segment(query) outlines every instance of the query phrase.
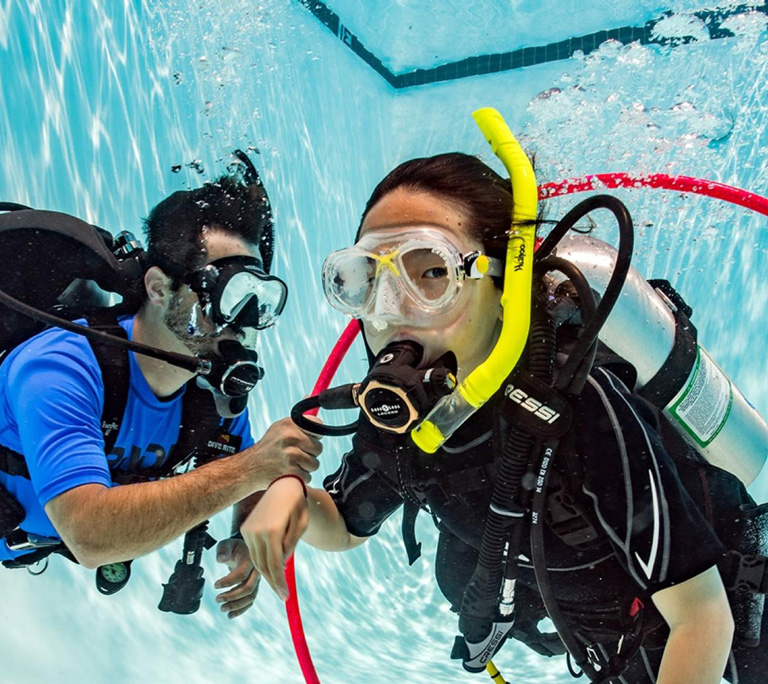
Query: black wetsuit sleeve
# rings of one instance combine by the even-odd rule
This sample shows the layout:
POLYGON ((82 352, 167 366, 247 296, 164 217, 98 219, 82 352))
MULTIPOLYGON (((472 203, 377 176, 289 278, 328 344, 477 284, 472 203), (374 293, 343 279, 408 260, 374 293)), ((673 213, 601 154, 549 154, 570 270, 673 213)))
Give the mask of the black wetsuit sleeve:
POLYGON ((583 490, 593 502, 598 521, 607 534, 621 564, 638 585, 649 594, 690 579, 718 563, 726 550, 682 484, 674 463, 665 450, 656 428, 656 416, 642 400, 631 394, 617 377, 599 367, 591 375, 575 412, 576 444, 585 466, 583 490))
POLYGON ((357 433, 353 439, 353 449, 345 454, 338 470, 324 479, 324 487, 331 496, 345 521, 348 531, 355 536, 364 537, 375 535, 383 523, 404 503, 394 479, 384 474, 394 462, 395 456, 380 439, 378 443, 357 433))

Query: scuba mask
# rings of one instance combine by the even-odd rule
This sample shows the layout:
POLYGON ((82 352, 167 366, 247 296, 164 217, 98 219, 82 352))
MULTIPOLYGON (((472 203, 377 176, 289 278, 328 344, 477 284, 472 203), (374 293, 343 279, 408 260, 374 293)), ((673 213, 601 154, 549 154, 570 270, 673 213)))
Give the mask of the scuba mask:
POLYGON ((197 378, 198 385, 212 392, 219 414, 226 418, 236 416, 245 410, 249 393, 263 376, 264 370, 257 365, 258 355, 253 349, 256 331, 271 327, 284 309, 288 286, 280 279, 266 273, 260 259, 250 256, 234 256, 216 260, 185 276, 182 281, 198 296, 201 310, 218 328, 229 328, 241 335, 246 344, 233 340, 221 340, 218 345, 219 357, 211 360, 211 371, 197 378))
POLYGON ((202 310, 219 327, 229 326, 241 330, 245 328, 265 329, 272 326, 284 308, 287 295, 287 285, 279 278, 266 273, 260 259, 250 256, 233 256, 217 260, 185 276, 183 280, 198 296, 202 310))
POLYGON ((464 253, 439 230, 427 227, 410 229, 395 235, 390 230, 369 232, 352 247, 333 252, 325 261, 323 267, 323 287, 329 303, 340 312, 358 318, 363 318, 374 325, 403 324, 418 327, 434 327, 436 316, 449 312, 456 305, 464 280, 503 275, 502 261, 475 251, 464 253))
POLYGON ((188 286, 198 297, 198 303, 191 312, 188 329, 191 335, 217 335, 229 327, 242 341, 223 339, 218 343, 218 355, 199 359, 197 384, 213 394, 219 414, 225 418, 235 417, 245 410, 249 393, 265 373, 257 364, 258 356, 254 349, 257 331, 272 326, 284 308, 287 295, 287 286, 280 278, 267 274, 260 258, 253 256, 235 256, 218 259, 194 271, 185 273, 181 265, 156 254, 152 260, 165 272, 188 286), (215 325, 213 333, 199 333, 197 320, 200 313, 215 325))

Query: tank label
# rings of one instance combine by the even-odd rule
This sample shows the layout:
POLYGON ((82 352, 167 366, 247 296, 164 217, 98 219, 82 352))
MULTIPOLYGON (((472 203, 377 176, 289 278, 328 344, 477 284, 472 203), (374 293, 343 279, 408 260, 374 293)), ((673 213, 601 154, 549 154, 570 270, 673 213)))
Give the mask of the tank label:
POLYGON ((733 401, 733 388, 730 380, 703 349, 699 346, 695 364, 688 381, 672 402, 669 410, 677 419, 699 446, 706 447, 714 440, 728 419, 733 401))

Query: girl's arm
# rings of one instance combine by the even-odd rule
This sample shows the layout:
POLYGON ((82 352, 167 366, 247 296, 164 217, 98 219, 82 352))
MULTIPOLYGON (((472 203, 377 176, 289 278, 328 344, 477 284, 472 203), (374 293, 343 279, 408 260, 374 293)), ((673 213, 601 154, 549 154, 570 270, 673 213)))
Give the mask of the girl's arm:
POLYGON ((712 567, 704 572, 680 584, 664 589, 653 594, 652 599, 670 628, 670 635, 665 648, 656 684, 720 684, 726 666, 733 638, 734 624, 725 589, 716 567, 712 567))
POLYGON ((279 479, 265 492, 261 500, 248 516, 240 528, 256 569, 284 601, 288 597, 288 591, 284 574, 285 565, 302 535, 311 546, 328 551, 344 551, 362 544, 368 537, 357 537, 349 533, 344 521, 330 495, 323 489, 308 488, 308 495, 305 499, 303 486, 295 477, 279 479))

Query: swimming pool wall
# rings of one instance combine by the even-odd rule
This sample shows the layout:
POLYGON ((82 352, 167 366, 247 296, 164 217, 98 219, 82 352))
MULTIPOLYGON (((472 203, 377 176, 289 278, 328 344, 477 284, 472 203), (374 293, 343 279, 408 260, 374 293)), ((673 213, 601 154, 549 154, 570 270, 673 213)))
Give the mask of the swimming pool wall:
MULTIPOLYGON (((349 243, 370 190, 389 169, 406 158, 453 150, 476 153, 500 169, 471 120, 471 110, 489 105, 501 110, 528 150, 536 151, 539 176, 547 180, 599 171, 661 171, 714 178, 765 194, 766 41, 764 15, 749 13, 733 20, 737 37, 715 40, 700 39, 679 47, 606 44, 590 55, 500 73, 396 91, 297 2, 155 2, 89 3, 0 0, 0 198, 73 213, 113 231, 139 227, 139 218, 168 193, 213 179, 225 169, 234 146, 250 146, 273 203, 278 225, 276 272, 288 280, 292 295, 280 327, 261 336, 267 375, 253 397, 254 427, 257 434, 307 392, 344 321, 326 306, 319 290, 319 268, 326 253, 349 243)), ((174 544, 135 564, 133 581, 123 592, 107 599, 96 592, 90 573, 59 561, 38 579, 6 570, 0 583, 0 657, 5 681, 116 682, 300 682, 281 605, 265 585, 254 610, 230 624, 218 612, 209 582, 201 611, 189 619, 160 613, 154 607, 181 548, 174 544)), ((426 552, 417 566, 407 568, 397 520, 392 520, 374 542, 344 556, 299 549, 297 566, 306 630, 322 682, 345 683, 364 676, 375 684, 395 679, 452 682, 469 679, 448 657, 456 621, 442 606, 432 579, 433 534, 426 520, 419 525, 426 552)), ((639 233, 635 260, 648 275, 670 277, 693 305, 703 342, 764 414, 768 414, 765 368, 765 219, 707 201, 639 190, 620 194, 631 207, 639 233)), ((519 682, 570 682, 561 665, 510 645, 498 659, 503 673, 519 682)), ((344 445, 326 440, 324 473, 336 468, 344 445)), ((343 380, 360 376, 363 354, 358 346, 351 354, 343 380)), ((226 535, 227 516, 214 519, 213 535, 226 535)), ((208 580, 222 575, 209 555, 205 564, 208 580)), ((559 217, 574 200, 562 200, 548 210, 559 217)), ((610 222, 599 221, 599 229, 612 238, 610 222)))

